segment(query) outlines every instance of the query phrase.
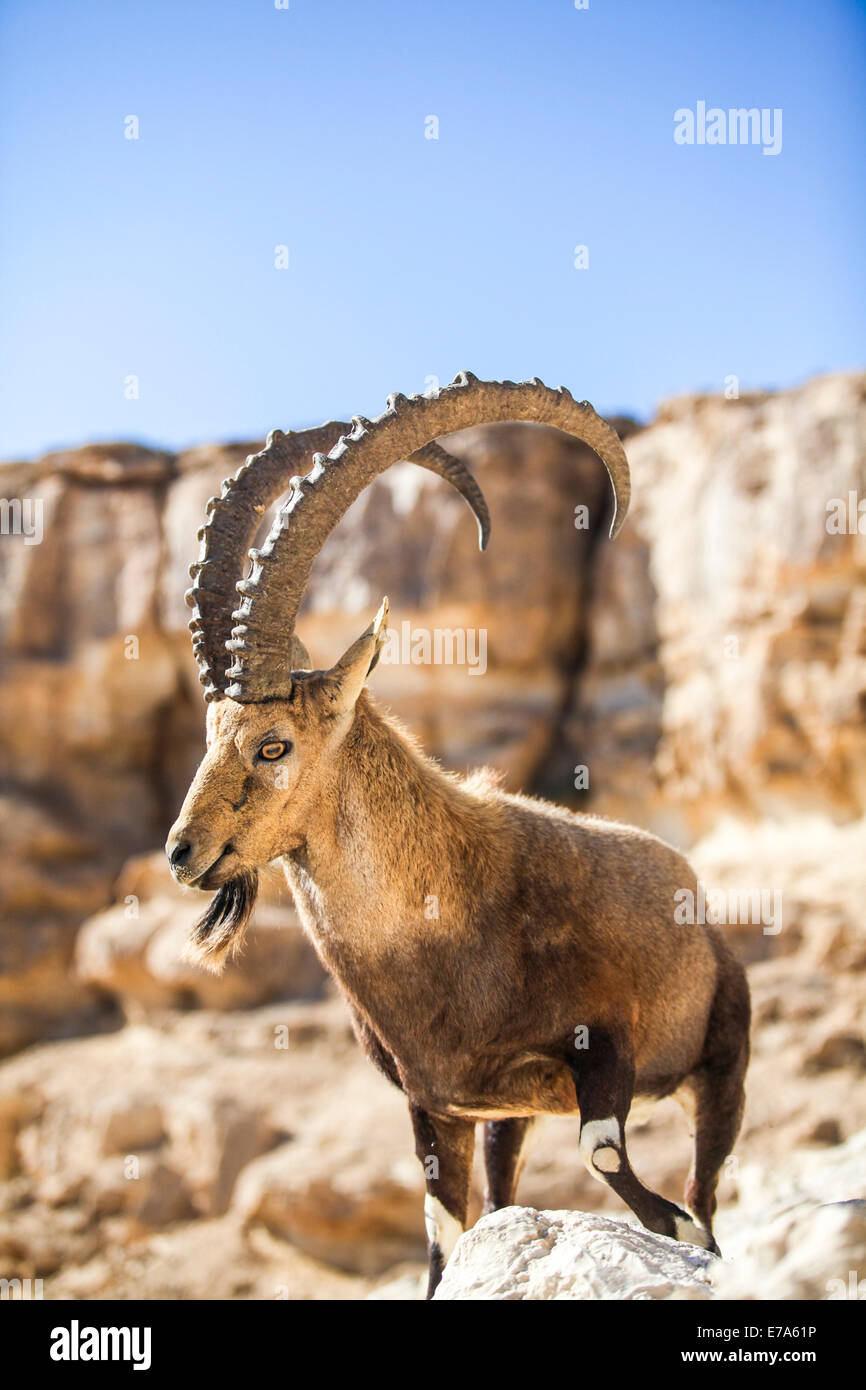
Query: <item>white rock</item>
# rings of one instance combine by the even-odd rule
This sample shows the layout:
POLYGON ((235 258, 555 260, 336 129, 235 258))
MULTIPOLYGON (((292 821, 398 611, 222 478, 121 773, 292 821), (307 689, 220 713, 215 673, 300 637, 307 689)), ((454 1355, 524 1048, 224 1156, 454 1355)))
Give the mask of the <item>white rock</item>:
POLYGON ((441 1300, 546 1300, 585 1299, 590 1300, 705 1299, 711 1296, 707 1267, 716 1262, 706 1251, 598 1215, 574 1211, 542 1211, 512 1206, 486 1216, 459 1239, 434 1298, 441 1300))

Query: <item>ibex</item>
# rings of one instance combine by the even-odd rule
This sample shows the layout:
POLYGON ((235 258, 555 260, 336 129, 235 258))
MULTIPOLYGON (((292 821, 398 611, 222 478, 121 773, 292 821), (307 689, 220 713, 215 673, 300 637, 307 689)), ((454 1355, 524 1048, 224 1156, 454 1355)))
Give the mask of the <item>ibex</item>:
POLYGON ((718 1252, 711 1232, 718 1172, 740 1129, 748 1052, 749 999, 745 976, 718 929, 675 920, 675 894, 698 884, 681 854, 647 832, 501 790, 487 773, 458 778, 424 756, 396 721, 381 712, 364 689, 386 636, 387 599, 370 626, 331 669, 314 669, 294 627, 311 566, 324 541, 362 489, 394 462, 408 458, 440 474, 462 493, 476 513, 483 550, 490 528, 487 505, 471 473, 434 441, 474 424, 519 420, 543 423, 575 436, 599 454, 614 484, 614 537, 629 505, 629 471, 621 441, 589 405, 539 382, 484 382, 462 373, 450 385, 424 396, 391 396, 383 415, 286 435, 277 430, 210 504, 189 594, 195 648, 207 702, 207 750, 165 847, 177 881, 216 894, 193 934, 193 950, 216 963, 238 948, 254 903, 259 868, 280 859, 305 929, 347 999, 358 1039, 374 1062, 407 1097, 426 1186, 430 1297, 466 1220, 476 1122, 485 1122, 486 1213, 513 1203, 527 1134, 536 1116, 580 1114, 580 1154, 592 1175, 612 1187, 649 1230, 718 1252), (630 1166, 624 1130, 633 1098, 654 1100, 676 1093, 692 1107, 695 1142, 683 1209, 643 1185, 630 1166), (265 511, 291 487, 263 549, 250 551, 250 577, 239 578, 265 511), (318 448, 307 476, 288 476, 318 448))

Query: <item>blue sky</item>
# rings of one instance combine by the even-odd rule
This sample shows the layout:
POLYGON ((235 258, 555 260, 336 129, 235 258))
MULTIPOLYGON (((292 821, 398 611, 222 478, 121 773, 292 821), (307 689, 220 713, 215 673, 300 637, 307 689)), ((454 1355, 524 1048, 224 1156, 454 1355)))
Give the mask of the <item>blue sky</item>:
POLYGON ((158 0, 140 4, 5 1, 0 20, 0 297, 0 458, 93 439, 133 438, 174 447, 380 411, 390 390, 416 391, 465 367, 483 376, 539 376, 591 400, 599 410, 649 416, 660 398, 687 390, 720 390, 731 373, 747 388, 790 386, 820 371, 863 366, 866 313, 866 6, 813 0, 594 0, 580 12, 571 0, 292 0, 285 11, 269 0, 158 0), (677 146, 673 112, 698 103, 783 109, 783 151, 767 157, 758 146, 677 146), (139 117, 139 140, 123 138, 128 115, 139 117), (578 244, 589 247, 589 269, 573 268, 578 244), (289 269, 273 265, 278 245, 289 247, 289 269), (424 138, 429 115, 439 117, 439 139, 424 138), (126 399, 125 381, 137 376, 139 399, 126 399))

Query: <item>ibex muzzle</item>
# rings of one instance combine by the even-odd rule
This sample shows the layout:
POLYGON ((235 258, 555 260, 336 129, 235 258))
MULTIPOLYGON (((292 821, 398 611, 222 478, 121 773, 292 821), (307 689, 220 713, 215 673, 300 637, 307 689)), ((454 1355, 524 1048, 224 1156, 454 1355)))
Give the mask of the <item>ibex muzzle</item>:
POLYGON ((592 447, 608 469, 615 497, 612 537, 624 521, 629 499, 628 465, 617 434, 588 405, 539 383, 481 382, 465 372, 446 388, 422 397, 391 396, 383 416, 289 435, 277 432, 210 504, 191 592, 193 641, 208 704, 208 748, 166 847, 177 880, 216 893, 192 940, 198 955, 218 963, 239 946, 254 902, 259 868, 280 858, 306 931, 346 996, 359 1040, 379 1068, 406 1094, 427 1185, 426 1211, 431 1295, 466 1217, 476 1122, 485 1123, 486 1211, 513 1202, 527 1133, 536 1115, 580 1113, 580 1154, 592 1174, 615 1190, 650 1230, 716 1249, 711 1232, 718 1172, 740 1129, 748 1048, 749 1000, 744 974, 717 928, 677 923, 678 893, 698 886, 691 868, 675 850, 644 832, 501 791, 491 776, 451 777, 424 756, 396 722, 381 715, 364 688, 385 637, 388 604, 332 669, 316 670, 293 628, 316 553, 357 495, 390 464, 406 457, 440 474, 464 495, 477 517, 482 549, 491 529, 484 496, 464 465, 436 444, 438 438, 478 423, 526 419, 571 433, 592 447), (684 1209, 644 1187, 629 1164, 624 1130, 633 1096, 651 1100, 672 1094, 683 1096, 693 1108, 697 1138, 684 1209), (291 494, 245 579, 240 574, 265 511, 288 489, 291 494), (292 476, 315 449, 309 473, 292 476))

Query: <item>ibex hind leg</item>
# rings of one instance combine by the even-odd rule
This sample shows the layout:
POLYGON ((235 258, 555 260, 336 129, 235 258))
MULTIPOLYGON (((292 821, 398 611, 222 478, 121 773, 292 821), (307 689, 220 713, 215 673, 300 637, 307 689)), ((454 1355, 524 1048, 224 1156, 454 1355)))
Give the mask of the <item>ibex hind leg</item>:
POLYGON ((484 1126, 484 1157, 486 1177, 486 1186, 483 1215, 513 1204, 515 1199, 517 1186, 525 1157, 525 1144, 534 1119, 520 1117, 486 1122, 484 1126))
POLYGON ((635 1066, 628 1043, 598 1029, 591 1029, 589 1048, 577 1059, 568 1059, 574 1078, 581 1121, 580 1154, 592 1176, 608 1185, 634 1212, 645 1227, 653 1232, 717 1251, 710 1232, 698 1225, 689 1213, 642 1184, 631 1168, 625 1141, 625 1124, 633 1095, 635 1066))
POLYGON ((710 1016, 704 1048, 699 1065, 688 1078, 683 1089, 689 1092, 693 1103, 694 1155, 685 1193, 686 1204, 705 1228, 711 1230, 716 1207, 716 1191, 720 1170, 733 1149, 741 1125, 745 1100, 744 1081, 749 1055, 750 1007, 748 989, 742 969, 731 957, 720 960, 719 980, 710 1016))

